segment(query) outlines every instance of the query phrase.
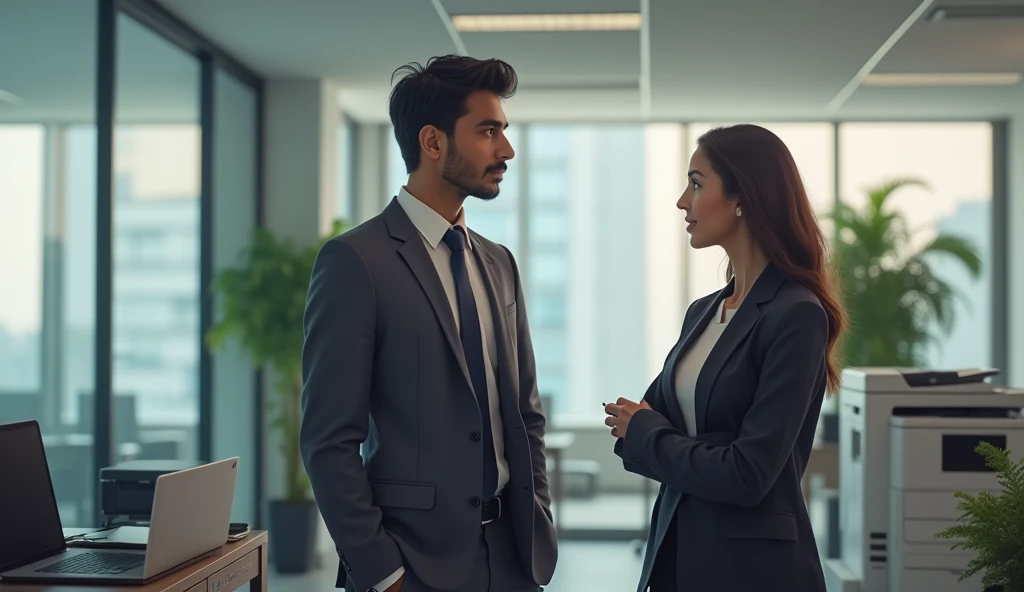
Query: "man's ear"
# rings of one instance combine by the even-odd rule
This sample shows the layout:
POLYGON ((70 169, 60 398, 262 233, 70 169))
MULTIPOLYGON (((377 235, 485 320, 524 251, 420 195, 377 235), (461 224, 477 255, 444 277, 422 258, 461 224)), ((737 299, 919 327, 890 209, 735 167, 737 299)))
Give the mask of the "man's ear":
POLYGON ((434 160, 440 160, 446 148, 447 136, 438 128, 431 125, 426 125, 420 130, 419 137, 419 143, 421 151, 428 158, 434 160))

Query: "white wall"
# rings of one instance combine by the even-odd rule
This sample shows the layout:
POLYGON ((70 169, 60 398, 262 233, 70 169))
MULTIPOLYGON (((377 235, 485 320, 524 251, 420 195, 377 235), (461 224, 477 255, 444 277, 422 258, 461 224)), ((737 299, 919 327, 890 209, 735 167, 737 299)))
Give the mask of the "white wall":
POLYGON ((357 126, 355 146, 356 153, 350 161, 354 163, 356 177, 355 222, 359 224, 380 213, 398 188, 388 188, 387 177, 388 150, 391 140, 390 136, 391 130, 390 125, 372 124, 362 124, 357 126))
MULTIPOLYGON (((280 237, 287 237, 299 244, 312 244, 329 231, 337 213, 338 165, 338 133, 341 113, 338 104, 338 92, 334 83, 324 80, 268 80, 265 89, 265 145, 264 178, 265 186, 264 221, 266 226, 280 237)), ((276 434, 270 430, 268 416, 261 432, 264 438, 264 464, 263 485, 267 499, 279 498, 285 493, 283 457, 280 453, 276 434)), ((318 546, 323 552, 331 548, 330 538, 322 526, 318 546)), ((267 372, 263 388, 271 389, 275 383, 273 372, 267 372)), ((264 396, 268 399, 273 395, 268 389, 264 396)))
POLYGON ((300 243, 312 241, 329 230, 336 213, 338 178, 338 128, 340 120, 336 86, 330 81, 305 79, 295 80, 268 80, 265 91, 265 222, 270 229, 282 236, 289 237, 300 243))

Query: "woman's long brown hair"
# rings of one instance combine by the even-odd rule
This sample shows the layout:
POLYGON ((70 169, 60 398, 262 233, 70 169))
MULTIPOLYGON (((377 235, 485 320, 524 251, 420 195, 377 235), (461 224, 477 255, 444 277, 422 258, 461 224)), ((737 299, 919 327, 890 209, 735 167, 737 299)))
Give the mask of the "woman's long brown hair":
MULTIPOLYGON (((826 312, 829 332, 827 346, 827 390, 830 394, 839 391, 841 366, 837 344, 846 323, 846 315, 838 297, 834 271, 829 260, 829 245, 816 219, 793 157, 783 142, 773 133, 759 126, 744 124, 713 129, 699 138, 698 145, 722 180, 725 193, 739 198, 744 217, 754 239, 772 264, 787 277, 814 293, 826 312)), ((727 275, 732 276, 731 263, 727 275)))

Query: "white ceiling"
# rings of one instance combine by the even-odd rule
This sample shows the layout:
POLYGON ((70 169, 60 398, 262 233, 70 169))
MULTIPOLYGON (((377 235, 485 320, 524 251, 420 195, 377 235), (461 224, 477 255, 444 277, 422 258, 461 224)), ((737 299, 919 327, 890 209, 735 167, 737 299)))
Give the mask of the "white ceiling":
MULTIPOLYGON (((1024 19, 935 21, 916 19, 901 36, 894 36, 922 0, 645 0, 647 28, 641 32, 455 34, 446 21, 452 14, 518 12, 641 11, 640 0, 173 0, 157 0, 266 78, 325 77, 339 81, 342 107, 358 120, 385 120, 391 73, 400 65, 465 48, 472 56, 506 58, 520 73, 520 91, 506 106, 514 120, 809 120, 855 118, 1004 118, 1024 113, 1024 87, 902 89, 857 87, 836 111, 827 107, 891 38, 895 41, 872 70, 876 72, 965 72, 1024 71, 1024 19)), ((0 60, 0 88, 25 98, 17 108, 0 102, 0 119, 92 117, 95 27, 91 0, 17 0, 0 2, 0 55, 18 55, 18 60, 0 60)), ((118 71, 123 89, 118 108, 124 117, 192 116, 198 103, 195 62, 156 36, 125 26, 125 38, 119 38, 121 61, 118 71)), ((951 0, 923 0, 937 7, 951 0)), ((992 0, 965 0, 990 5, 992 0)))
MULTIPOLYGON (((690 120, 969 117, 1005 117, 1024 110, 1023 88, 925 89, 857 88, 837 111, 827 107, 920 6, 923 0, 717 0, 711 1, 647 0, 647 35, 638 32, 578 33, 462 33, 461 42, 472 56, 505 58, 520 72, 521 90, 506 106, 510 116, 519 119, 685 119, 690 120), (649 77, 643 69, 645 51, 649 57, 649 77)), ((341 82, 343 108, 358 119, 384 119, 391 72, 402 63, 456 50, 457 44, 443 20, 453 14, 515 12, 641 11, 641 0, 437 0, 442 12, 429 0, 353 2, 250 0, 160 0, 169 8, 268 76, 327 76, 341 82)), ((959 72, 1024 71, 1024 19, 931 22, 919 17, 878 62, 875 72, 959 72)), ((967 0, 990 5, 990 0, 967 0)))
MULTIPOLYGON (((0 89, 18 97, 19 103, 14 105, 0 99, 0 122, 52 122, 91 123, 95 120, 97 29, 95 1, 86 0, 0 0, 0 57, 0 89)), ((200 66, 196 59, 127 16, 120 15, 118 23, 115 117, 118 122, 199 121, 199 102, 200 66)))

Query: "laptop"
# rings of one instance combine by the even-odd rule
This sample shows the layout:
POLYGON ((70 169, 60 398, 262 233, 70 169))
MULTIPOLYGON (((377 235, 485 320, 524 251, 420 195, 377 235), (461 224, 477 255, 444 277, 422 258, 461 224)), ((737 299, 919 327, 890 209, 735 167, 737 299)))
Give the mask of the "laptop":
POLYGON ((68 547, 65 541, 38 423, 30 421, 0 426, 0 547, 0 582, 99 584, 143 584, 176 569, 195 562, 220 548, 227 540, 237 472, 238 457, 159 476, 156 483, 150 524, 145 550, 107 549, 87 549, 68 547))

